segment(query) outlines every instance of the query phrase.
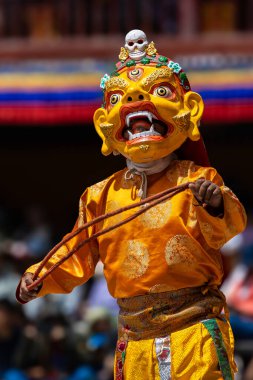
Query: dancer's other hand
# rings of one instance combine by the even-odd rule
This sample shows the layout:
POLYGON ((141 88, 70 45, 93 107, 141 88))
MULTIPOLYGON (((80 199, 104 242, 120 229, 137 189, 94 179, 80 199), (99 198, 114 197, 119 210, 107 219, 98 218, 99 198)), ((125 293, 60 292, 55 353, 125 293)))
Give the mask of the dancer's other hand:
POLYGON ((199 179, 195 182, 190 184, 189 187, 195 197, 200 204, 204 204, 207 206, 207 210, 211 208, 212 209, 218 213, 222 213, 223 211, 223 198, 222 193, 220 187, 211 181, 210 180, 202 179, 203 178, 199 179))

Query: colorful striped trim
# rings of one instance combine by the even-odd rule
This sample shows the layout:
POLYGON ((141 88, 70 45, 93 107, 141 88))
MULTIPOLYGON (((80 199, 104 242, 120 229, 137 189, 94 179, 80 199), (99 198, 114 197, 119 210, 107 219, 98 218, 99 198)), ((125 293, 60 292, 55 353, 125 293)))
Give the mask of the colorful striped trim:
MULTIPOLYGON (((105 73, 111 71, 113 63, 96 60, 69 60, 61 61, 55 60, 39 62, 33 60, 14 64, 0 63, 0 125, 63 125, 88 124, 92 122, 94 111, 103 103, 103 93, 99 87, 100 79, 105 73)), ((253 68, 251 63, 251 67, 225 68, 218 70, 190 70, 186 69, 193 91, 199 92, 205 103, 205 110, 203 116, 203 121, 211 124, 224 123, 249 122, 253 121, 253 68)))
POLYGON ((233 375, 232 377, 231 369, 227 353, 223 340, 222 335, 216 320, 215 319, 211 319, 202 322, 204 326, 205 326, 212 338, 214 343, 219 363, 220 367, 224 380, 233 380, 233 375))
POLYGON ((168 337, 160 338, 156 338, 155 341, 155 346, 158 363, 159 367, 160 379, 163 380, 170 380, 171 378, 171 355, 170 340, 170 336, 166 336, 168 337))
POLYGON ((115 367, 116 380, 123 380, 124 378, 123 371, 125 359, 127 345, 127 341, 122 338, 120 338, 117 343, 116 348, 116 352, 115 356, 116 356, 115 360, 115 364, 116 368, 115 367))

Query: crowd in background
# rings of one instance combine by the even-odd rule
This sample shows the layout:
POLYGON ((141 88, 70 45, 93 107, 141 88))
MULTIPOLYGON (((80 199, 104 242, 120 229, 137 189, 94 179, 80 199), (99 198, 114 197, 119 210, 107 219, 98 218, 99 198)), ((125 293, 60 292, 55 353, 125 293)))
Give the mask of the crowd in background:
POLYGON ((0 380, 58 380, 62 379, 75 380, 113 380, 113 365, 115 344, 117 335, 117 324, 116 317, 118 309, 116 301, 108 294, 101 263, 97 267, 95 276, 86 284, 77 288, 69 295, 49 295, 24 305, 18 304, 15 297, 16 287, 24 270, 31 264, 39 260, 54 244, 50 227, 43 217, 42 210, 36 207, 31 207, 19 221, 9 210, 0 210, 0 380))
MULTIPOLYGON (((9 210, 0 209, 0 380, 109 380, 113 380, 113 365, 115 344, 117 337, 117 303, 108 293, 103 274, 102 264, 98 264, 95 276, 86 284, 77 288, 69 295, 49 295, 24 305, 18 304, 15 298, 16 287, 25 268, 36 261, 40 260, 55 243, 50 225, 45 219, 41 210, 36 207, 31 207, 21 216, 13 213, 9 210)), ((235 348, 236 360, 239 370, 236 380, 253 380, 253 243, 253 224, 250 217, 248 227, 244 233, 236 237, 224 246, 223 251, 225 279, 222 289, 226 295, 231 314, 231 320, 236 342, 235 348)))

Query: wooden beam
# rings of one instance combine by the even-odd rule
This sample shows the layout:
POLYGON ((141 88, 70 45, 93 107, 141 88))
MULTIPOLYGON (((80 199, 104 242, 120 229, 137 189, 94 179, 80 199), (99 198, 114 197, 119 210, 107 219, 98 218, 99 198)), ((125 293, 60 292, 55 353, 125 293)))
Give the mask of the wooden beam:
MULTIPOLYGON (((0 60, 7 60, 42 59, 78 59, 87 58, 112 59, 116 61, 120 48, 124 43, 124 35, 98 35, 97 36, 74 38, 53 38, 49 40, 39 39, 29 39, 25 38, 21 39, 0 39, 0 60)), ((193 36, 187 39, 170 35, 149 35, 148 38, 154 41, 157 47, 159 53, 172 57, 178 55, 206 54, 211 53, 232 54, 230 53, 252 55, 253 34, 240 33, 242 34, 224 35, 220 34, 193 36)))

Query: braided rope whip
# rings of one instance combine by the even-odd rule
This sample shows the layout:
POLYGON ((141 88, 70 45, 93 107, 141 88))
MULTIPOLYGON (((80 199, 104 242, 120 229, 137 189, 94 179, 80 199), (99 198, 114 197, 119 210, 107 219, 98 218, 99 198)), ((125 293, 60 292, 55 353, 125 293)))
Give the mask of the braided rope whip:
POLYGON ((102 215, 93 219, 69 234, 50 251, 44 258, 40 263, 38 267, 33 276, 33 282, 27 287, 30 291, 41 284, 45 278, 68 259, 83 246, 93 240, 104 234, 109 232, 125 224, 134 219, 149 209, 162 202, 171 198, 175 195, 189 188, 189 185, 193 182, 187 182, 187 183, 170 188, 163 191, 154 195, 148 197, 138 202, 102 215), (80 242, 79 244, 70 251, 57 262, 53 265, 40 277, 39 276, 41 271, 56 251, 74 237, 80 233, 84 230, 104 220, 121 213, 141 206, 143 206, 140 209, 130 216, 123 220, 96 233, 80 242))

